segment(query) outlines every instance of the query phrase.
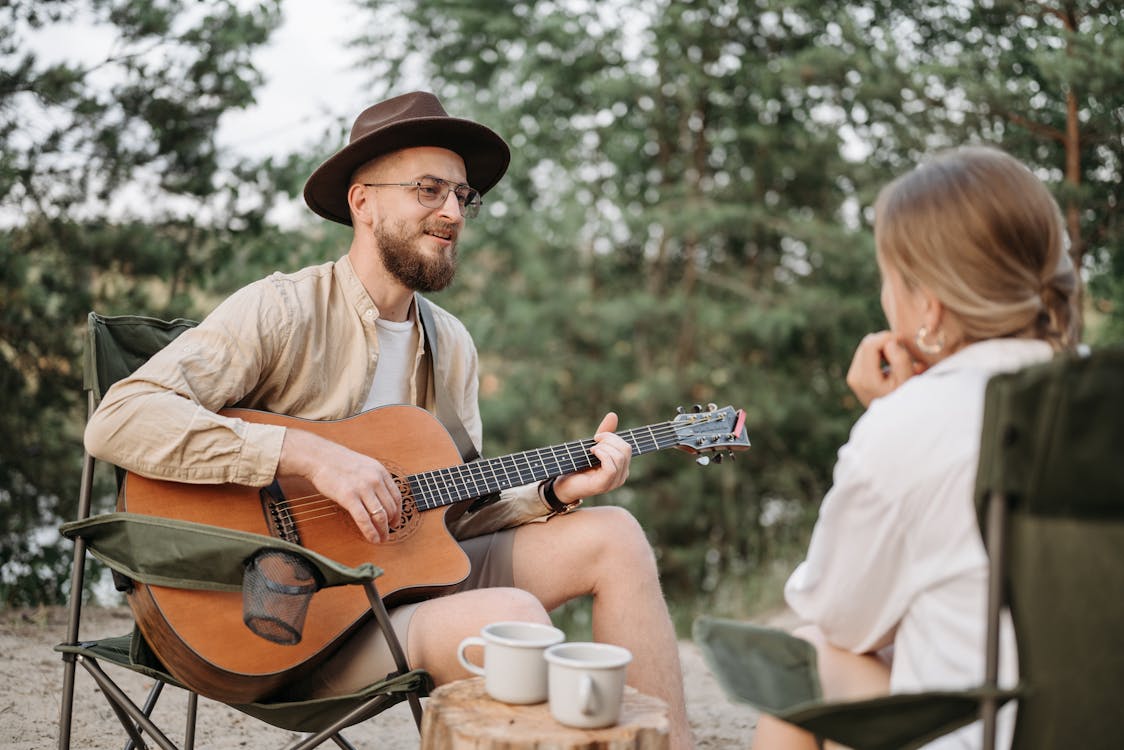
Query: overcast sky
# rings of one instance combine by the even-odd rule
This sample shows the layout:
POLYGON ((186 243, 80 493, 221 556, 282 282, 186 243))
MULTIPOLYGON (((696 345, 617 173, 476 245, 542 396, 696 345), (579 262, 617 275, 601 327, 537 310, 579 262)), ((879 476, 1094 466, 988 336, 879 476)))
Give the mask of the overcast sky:
POLYGON ((220 141, 247 155, 281 154, 301 149, 337 121, 350 122, 369 102, 364 90, 365 75, 354 61, 356 53, 346 47, 354 27, 357 12, 348 0, 284 0, 284 24, 275 31, 268 46, 257 51, 254 59, 266 79, 264 86, 256 92, 257 105, 245 111, 226 114, 219 133, 220 141))
MULTIPOLYGON (((272 34, 270 44, 255 51, 254 60, 266 81, 255 93, 257 104, 247 110, 228 113, 220 124, 219 141, 246 155, 283 154, 306 147, 336 122, 349 121, 370 102, 364 90, 365 74, 354 61, 357 54, 346 46, 360 16, 350 0, 283 0, 283 24, 272 34)), ((27 36, 28 42, 44 62, 61 60, 95 62, 102 60, 113 50, 115 37, 111 25, 96 25, 80 16, 66 22, 53 24, 27 36)))

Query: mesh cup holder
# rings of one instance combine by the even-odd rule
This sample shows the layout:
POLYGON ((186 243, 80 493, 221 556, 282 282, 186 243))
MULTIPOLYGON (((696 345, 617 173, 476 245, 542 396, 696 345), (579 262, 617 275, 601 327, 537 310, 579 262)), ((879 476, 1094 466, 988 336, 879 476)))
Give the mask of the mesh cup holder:
POLYGON ((265 550, 256 554, 246 563, 243 579, 243 621, 252 632, 265 639, 283 645, 299 644, 310 598, 321 587, 316 571, 303 557, 286 551, 265 550))

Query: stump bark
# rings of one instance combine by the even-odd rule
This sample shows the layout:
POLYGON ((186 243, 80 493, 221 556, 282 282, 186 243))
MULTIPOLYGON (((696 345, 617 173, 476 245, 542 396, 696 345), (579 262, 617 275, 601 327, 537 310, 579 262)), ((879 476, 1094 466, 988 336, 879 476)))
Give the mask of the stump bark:
POLYGON ((663 701, 626 687, 619 722, 616 726, 593 730, 574 729, 560 724, 551 717, 548 703, 525 706, 510 705, 494 700, 485 693, 483 678, 473 678, 444 685, 433 692, 427 702, 423 720, 421 750, 667 750, 669 743, 667 708, 663 701))

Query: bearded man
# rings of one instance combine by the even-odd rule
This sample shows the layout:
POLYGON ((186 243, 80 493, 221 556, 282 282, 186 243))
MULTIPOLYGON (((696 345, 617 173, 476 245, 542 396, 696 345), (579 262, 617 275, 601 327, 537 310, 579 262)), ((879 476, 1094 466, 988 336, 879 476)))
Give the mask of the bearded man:
MULTIPOLYGON (((88 425, 84 439, 90 454, 140 475, 181 482, 241 484, 260 488, 296 476, 342 510, 371 544, 387 543, 403 517, 403 498, 393 471, 377 459, 298 427, 260 424, 217 412, 235 405, 312 420, 339 420, 384 405, 411 404, 436 413, 443 398, 477 452, 482 444, 476 348, 460 320, 417 294, 444 289, 454 278, 460 234, 509 165, 510 153, 504 139, 482 124, 449 116, 434 95, 416 91, 368 107, 355 121, 349 143, 312 173, 303 192, 307 203, 321 217, 353 227, 350 249, 341 259, 287 274, 277 273, 239 290, 129 377, 110 388, 88 425)), ((632 650, 629 683, 669 703, 674 748, 690 748, 676 638, 660 588, 654 555, 640 526, 626 510, 610 506, 573 510, 581 499, 613 490, 627 479, 632 448, 614 431, 618 420, 611 411, 599 424, 592 449, 598 466, 502 492, 499 500, 463 513, 449 527, 471 564, 467 578, 437 595, 391 608, 391 619, 412 668, 426 669, 438 684, 469 676, 457 660, 457 645, 489 622, 511 620, 550 623, 549 612, 572 598, 593 596, 593 638, 632 650)), ((390 651, 373 622, 357 630, 326 661, 287 692, 313 697, 352 692, 395 670, 390 651)))

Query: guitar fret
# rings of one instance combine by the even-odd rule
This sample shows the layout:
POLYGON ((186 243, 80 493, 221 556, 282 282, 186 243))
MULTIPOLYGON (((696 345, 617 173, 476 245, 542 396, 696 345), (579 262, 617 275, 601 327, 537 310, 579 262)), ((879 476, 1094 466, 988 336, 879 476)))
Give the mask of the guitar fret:
MULTIPOLYGON (((482 459, 469 463, 420 473, 407 478, 416 506, 421 510, 428 510, 464 500, 479 498, 500 491, 598 466, 601 462, 591 451, 596 441, 589 439, 569 442, 491 459, 482 459)), ((665 422, 616 433, 628 444, 633 455, 640 455, 674 446, 684 441, 674 423, 665 422)), ((704 414, 689 423, 704 424, 715 418, 704 414)))

